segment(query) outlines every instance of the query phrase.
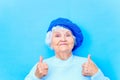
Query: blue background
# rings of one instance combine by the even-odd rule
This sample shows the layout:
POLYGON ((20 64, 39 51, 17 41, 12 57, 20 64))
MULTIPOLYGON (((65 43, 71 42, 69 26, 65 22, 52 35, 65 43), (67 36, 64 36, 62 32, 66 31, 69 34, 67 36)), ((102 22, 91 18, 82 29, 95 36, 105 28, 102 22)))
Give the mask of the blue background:
POLYGON ((41 54, 44 58, 48 58, 54 55, 50 49, 45 45, 44 41, 46 33, 46 31, 51 21, 59 17, 63 17, 68 18, 80 26, 82 30, 84 36, 84 40, 83 44, 80 48, 75 51, 79 53, 78 55, 81 56, 86 57, 90 53, 93 60, 96 63, 106 76, 107 76, 112 80, 120 80, 119 71, 120 73, 120 61, 119 63, 120 57, 120 25, 120 0, 0 0, 0 80, 24 80, 24 78, 29 72, 36 62, 39 61, 39 57, 41 54))

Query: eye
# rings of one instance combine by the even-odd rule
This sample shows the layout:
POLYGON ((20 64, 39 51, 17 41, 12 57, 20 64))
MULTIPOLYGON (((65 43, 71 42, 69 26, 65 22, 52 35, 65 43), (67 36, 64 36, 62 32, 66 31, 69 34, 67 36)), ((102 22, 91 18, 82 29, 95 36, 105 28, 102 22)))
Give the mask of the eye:
POLYGON ((58 34, 55 34, 55 37, 60 37, 62 35, 58 34))
POLYGON ((66 34, 66 37, 70 37, 71 35, 70 34, 66 34))

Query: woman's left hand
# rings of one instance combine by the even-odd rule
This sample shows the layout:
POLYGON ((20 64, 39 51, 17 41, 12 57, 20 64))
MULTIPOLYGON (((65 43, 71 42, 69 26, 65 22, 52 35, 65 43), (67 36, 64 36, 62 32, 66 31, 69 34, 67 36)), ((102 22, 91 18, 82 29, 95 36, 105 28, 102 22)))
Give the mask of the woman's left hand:
POLYGON ((88 61, 83 64, 82 67, 82 75, 87 76, 92 76, 98 72, 98 68, 97 67, 93 62, 90 57, 90 55, 88 55, 88 61))

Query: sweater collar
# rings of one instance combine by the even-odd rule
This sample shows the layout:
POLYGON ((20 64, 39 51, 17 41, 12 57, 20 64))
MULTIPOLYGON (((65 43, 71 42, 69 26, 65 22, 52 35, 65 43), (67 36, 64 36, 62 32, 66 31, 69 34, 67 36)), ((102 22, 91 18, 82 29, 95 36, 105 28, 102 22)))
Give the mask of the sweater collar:
POLYGON ((66 63, 64 64, 71 62, 73 59, 73 55, 71 55, 68 59, 64 60, 62 60, 58 58, 55 56, 54 55, 54 59, 56 63, 66 63))

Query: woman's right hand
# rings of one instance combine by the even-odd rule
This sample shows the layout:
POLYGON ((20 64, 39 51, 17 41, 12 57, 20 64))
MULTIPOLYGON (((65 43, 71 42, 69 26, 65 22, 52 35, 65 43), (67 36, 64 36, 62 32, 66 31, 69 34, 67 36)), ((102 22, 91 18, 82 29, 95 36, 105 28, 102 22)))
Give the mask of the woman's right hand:
POLYGON ((35 76, 39 78, 41 78, 47 75, 48 71, 48 65, 47 64, 43 62, 43 58, 41 57, 40 56, 40 60, 37 66, 37 68, 35 72, 35 76))

